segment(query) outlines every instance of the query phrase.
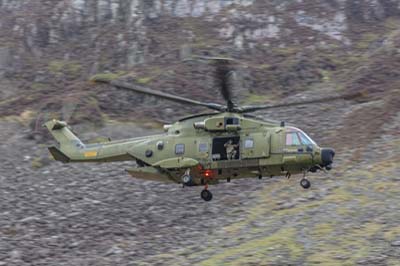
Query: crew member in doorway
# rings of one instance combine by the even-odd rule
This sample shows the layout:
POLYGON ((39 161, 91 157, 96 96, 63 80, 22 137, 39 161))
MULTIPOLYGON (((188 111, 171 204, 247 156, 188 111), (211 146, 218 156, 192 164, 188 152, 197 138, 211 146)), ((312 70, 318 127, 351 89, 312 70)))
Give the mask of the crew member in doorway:
POLYGON ((226 151, 227 159, 230 160, 231 160, 235 159, 237 152, 238 144, 234 144, 232 139, 229 139, 224 145, 226 151))

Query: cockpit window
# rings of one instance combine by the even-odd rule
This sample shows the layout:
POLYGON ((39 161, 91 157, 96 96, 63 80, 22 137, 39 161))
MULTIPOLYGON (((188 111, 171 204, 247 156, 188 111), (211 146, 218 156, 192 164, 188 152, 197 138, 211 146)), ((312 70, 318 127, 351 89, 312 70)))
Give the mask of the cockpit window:
POLYGON ((309 138, 306 137, 305 134, 304 134, 300 132, 298 134, 300 138, 303 145, 311 145, 312 143, 309 138))
POLYGON ((286 145, 312 145, 316 143, 309 137, 309 136, 299 129, 292 127, 290 127, 286 134, 286 145))
POLYGON ((300 142, 300 141, 296 132, 290 132, 286 134, 286 145, 290 146, 291 145, 301 145, 300 142))

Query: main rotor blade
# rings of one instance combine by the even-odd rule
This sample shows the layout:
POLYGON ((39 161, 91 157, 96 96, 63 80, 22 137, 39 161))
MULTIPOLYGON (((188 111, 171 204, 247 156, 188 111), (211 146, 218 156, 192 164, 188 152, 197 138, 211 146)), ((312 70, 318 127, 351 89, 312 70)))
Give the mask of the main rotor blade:
POLYGON ((132 84, 120 81, 115 80, 111 80, 100 78, 94 78, 94 82, 102 83, 106 83, 120 89, 130 90, 147 95, 154 96, 165 99, 184 104, 196 105, 206 107, 215 110, 219 111, 223 111, 227 108, 222 105, 214 103, 207 103, 194 100, 162 92, 132 84))
POLYGON ((364 95, 360 92, 356 93, 344 94, 336 96, 326 97, 315 99, 305 100, 303 101, 285 102, 277 104, 259 105, 247 106, 243 106, 238 108, 238 112, 243 113, 254 112, 254 111, 271 109, 283 107, 297 106, 310 104, 317 103, 321 103, 333 101, 342 99, 343 100, 351 100, 362 96, 364 95))
POLYGON ((227 103, 227 110, 231 112, 234 107, 234 105, 232 99, 232 91, 234 74, 233 70, 230 69, 229 64, 229 60, 221 59, 217 59, 219 60, 215 60, 216 69, 216 73, 215 77, 221 93, 224 99, 227 103))

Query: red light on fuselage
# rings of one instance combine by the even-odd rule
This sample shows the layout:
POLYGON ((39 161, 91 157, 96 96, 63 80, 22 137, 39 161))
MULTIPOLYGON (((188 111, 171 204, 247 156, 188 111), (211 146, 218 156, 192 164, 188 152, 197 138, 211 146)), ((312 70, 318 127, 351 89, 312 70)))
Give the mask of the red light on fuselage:
POLYGON ((203 173, 204 177, 209 178, 213 177, 213 170, 209 169, 205 169, 203 173))

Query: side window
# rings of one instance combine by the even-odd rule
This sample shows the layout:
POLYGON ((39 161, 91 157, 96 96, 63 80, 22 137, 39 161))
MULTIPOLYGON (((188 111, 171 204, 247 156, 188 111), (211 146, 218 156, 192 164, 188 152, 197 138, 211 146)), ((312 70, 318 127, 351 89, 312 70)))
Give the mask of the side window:
POLYGON ((199 152, 206 153, 204 152, 208 152, 208 143, 200 143, 199 146, 199 152))
POLYGON ((226 125, 239 125, 239 119, 237 118, 226 118, 225 121, 226 125))
POLYGON ((175 153, 178 155, 184 154, 185 150, 185 145, 183 144, 176 144, 175 149, 175 153))
POLYGON ((254 140, 252 139, 245 139, 244 146, 244 148, 249 149, 254 147, 254 140))
POLYGON ((299 138, 296 132, 291 132, 286 134, 286 145, 288 146, 297 145, 301 145, 300 142, 299 138))

